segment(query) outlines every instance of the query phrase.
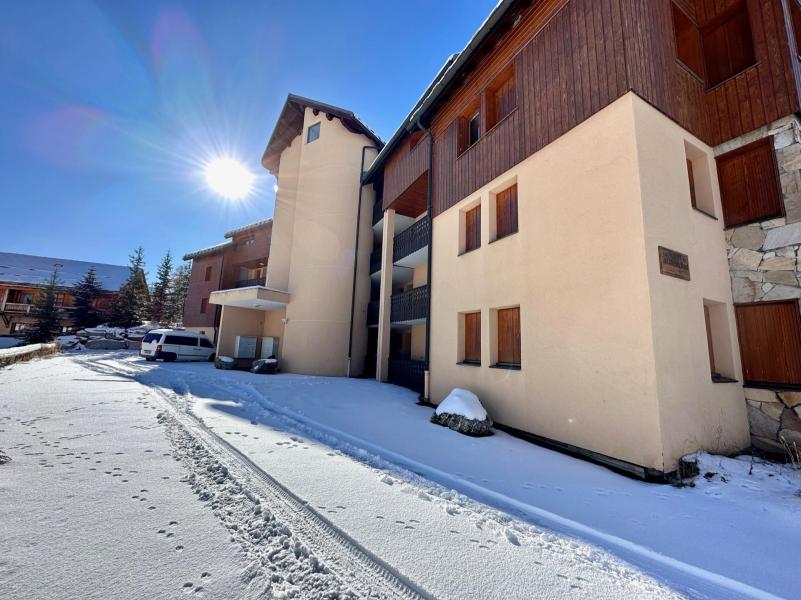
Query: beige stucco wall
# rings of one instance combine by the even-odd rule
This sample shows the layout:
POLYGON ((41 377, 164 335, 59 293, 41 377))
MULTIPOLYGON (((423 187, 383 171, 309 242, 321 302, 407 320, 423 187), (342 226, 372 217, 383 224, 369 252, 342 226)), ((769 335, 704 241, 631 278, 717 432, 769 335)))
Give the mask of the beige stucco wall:
POLYGON ((741 384, 742 375, 728 266, 725 235, 721 217, 722 212, 713 150, 636 96, 633 100, 645 229, 646 250, 660 411, 661 430, 667 470, 675 468, 675 458, 701 448, 722 452, 731 452, 747 447, 750 443, 744 396, 741 384), (710 378, 703 306, 704 300, 725 305, 725 338, 719 339, 715 352, 718 369, 736 379, 739 383, 713 383, 710 378), (704 179, 709 179, 716 220, 692 208, 685 159, 685 142, 707 155, 703 165, 694 160, 694 174, 700 185, 704 179), (686 281, 660 274, 658 251, 660 245, 689 255, 691 281, 686 281), (702 165, 705 173, 697 172, 702 165))
MULTIPOLYGON (((323 113, 314 115, 311 109, 306 109, 303 133, 282 153, 278 179, 279 191, 273 227, 273 243, 268 271, 268 285, 275 287, 285 285, 292 298, 287 308, 282 349, 284 370, 317 375, 346 375, 357 210, 362 147, 371 143, 367 137, 349 132, 338 119, 328 120, 323 113), (307 126, 318 122, 321 126, 320 137, 310 144, 305 143, 307 126), (284 181, 285 170, 289 183, 284 181)), ((360 260, 355 317, 352 375, 362 373, 366 341, 365 315, 369 296, 368 277, 373 193, 370 186, 362 193, 360 260)))
POLYGON ((644 253, 644 230, 637 169, 634 121, 631 97, 624 97, 433 220, 431 400, 439 402, 454 387, 465 387, 478 393, 496 422, 649 467, 661 468, 662 464, 647 268, 644 253), (520 305, 522 370, 490 369, 492 309, 520 305), (490 244, 489 195, 517 182, 519 232, 490 244), (459 313, 481 310, 482 366, 459 365, 459 313), (460 211, 476 203, 481 200, 482 242, 480 249, 459 256, 460 211))
POLYGON ((699 448, 732 449, 748 444, 740 384, 713 384, 710 379, 703 311, 703 298, 727 304, 732 345, 736 345, 722 225, 690 208, 683 139, 706 148, 633 94, 628 94, 444 213, 434 220, 431 371, 432 401, 439 402, 454 387, 466 387, 478 393, 493 418, 500 423, 646 467, 671 471, 680 455, 699 448), (519 305, 521 318, 521 371, 492 369, 494 309, 519 305), (490 206, 494 193, 516 182, 518 186, 519 233, 491 243, 490 206), (481 310, 482 366, 460 365, 460 313, 481 310), (482 204, 482 246, 459 257, 461 209, 482 204), (689 254, 693 281, 688 283, 659 274, 658 244, 689 254))
MULTIPOLYGON (((263 331, 265 311, 256 310, 231 306, 223 306, 221 315, 220 334, 218 339, 216 352, 218 356, 234 356, 236 336, 257 336, 263 331)), ((256 342, 260 344, 260 340, 256 342)))

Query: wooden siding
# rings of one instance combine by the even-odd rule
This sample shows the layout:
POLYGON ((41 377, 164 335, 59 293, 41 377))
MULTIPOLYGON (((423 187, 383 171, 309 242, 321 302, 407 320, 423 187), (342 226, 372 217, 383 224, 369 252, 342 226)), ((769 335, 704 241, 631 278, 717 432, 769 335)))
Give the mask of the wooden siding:
MULTIPOLYGON (((475 61, 471 71, 443 99, 430 119, 434 142, 433 193, 434 215, 441 213, 631 90, 711 146, 721 143, 799 110, 799 63, 789 45, 794 42, 782 0, 746 0, 757 64, 706 91, 704 82, 677 59, 672 0, 546 0, 533 2, 515 25, 496 40, 490 52, 475 61), (487 95, 497 77, 512 66, 514 72, 516 108, 489 131, 487 95), (478 101, 482 109, 481 139, 457 156, 458 119, 468 107, 478 101)), ((386 208, 427 169, 427 159, 409 152, 407 144, 400 144, 384 167, 384 204, 386 208)), ((730 8, 738 0, 676 0, 675 4, 700 28, 730 8)))
POLYGON ((801 385, 801 319, 798 300, 784 302, 748 304, 735 307, 743 370, 744 383, 764 384, 801 385))
POLYGON ((784 208, 775 154, 773 148, 773 137, 769 136, 716 158, 724 222, 727 227, 783 216, 784 208))

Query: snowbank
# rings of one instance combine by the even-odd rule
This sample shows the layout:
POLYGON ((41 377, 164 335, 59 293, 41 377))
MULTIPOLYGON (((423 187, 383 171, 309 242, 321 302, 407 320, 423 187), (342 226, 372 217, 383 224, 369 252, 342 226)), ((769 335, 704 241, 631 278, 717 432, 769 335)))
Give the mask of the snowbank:
POLYGON ((58 351, 57 343, 50 343, 48 344, 33 344, 0 350, 0 367, 8 365, 18 361, 23 361, 40 356, 44 356, 58 351))
POLYGON ((454 388, 451 392, 437 407, 435 412, 437 415, 448 414, 460 415, 468 419, 480 421, 487 419, 487 412, 481 404, 477 395, 470 391, 460 388, 454 388))

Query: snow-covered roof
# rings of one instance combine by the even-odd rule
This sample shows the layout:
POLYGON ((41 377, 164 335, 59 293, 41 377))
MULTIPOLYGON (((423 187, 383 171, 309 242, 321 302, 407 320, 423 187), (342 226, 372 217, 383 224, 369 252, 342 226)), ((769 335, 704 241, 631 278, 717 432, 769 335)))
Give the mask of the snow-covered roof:
POLYGON ((226 238, 231 238, 236 235, 261 228, 266 227, 272 224, 272 218, 262 220, 254 223, 236 228, 225 233, 224 236, 226 238))
POLYGON ((190 260, 204 256, 211 255, 221 251, 226 247, 232 244, 232 240, 228 240, 217 245, 201 249, 197 251, 186 254, 183 256, 183 260, 190 260))
POLYGON ((0 283, 21 284, 41 286, 46 285, 54 269, 58 269, 58 276, 62 287, 71 287, 81 279, 92 266, 96 269, 98 283, 103 290, 110 291, 117 291, 129 277, 130 271, 127 266, 115 265, 93 262, 88 262, 57 258, 0 252, 0 283))

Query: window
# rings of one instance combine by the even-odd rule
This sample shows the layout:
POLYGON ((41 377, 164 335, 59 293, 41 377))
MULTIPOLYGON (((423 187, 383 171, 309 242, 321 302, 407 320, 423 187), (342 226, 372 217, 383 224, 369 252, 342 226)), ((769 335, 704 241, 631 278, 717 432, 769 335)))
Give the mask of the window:
POLYGON ((521 361, 520 311, 518 307, 499 309, 496 312, 497 330, 497 349, 496 366, 501 367, 520 367, 521 361))
POLYGON ((479 99, 475 98, 468 106, 457 120, 457 156, 461 154, 478 141, 480 137, 480 106, 479 99))
POLYGON ((496 240, 518 232, 518 212, 517 185, 515 184, 495 195, 495 215, 496 233, 495 238, 496 240))
POLYGON ((209 281, 211 280, 212 270, 212 266, 207 266, 205 269, 204 281, 209 281))
POLYGON ((148 333, 143 337, 142 342, 145 343, 149 343, 151 342, 160 340, 160 339, 162 335, 161 333, 148 333))
POLYGON ((795 40, 795 52, 797 57, 801 58, 801 5, 799 5, 799 0, 788 0, 789 4, 792 27, 795 40))
POLYGON ((720 156, 716 158, 724 222, 727 227, 778 217, 784 214, 783 204, 775 155, 773 149, 772 136, 762 139, 720 156))
POLYGON ((701 35, 699 30, 696 25, 677 5, 673 4, 672 6, 674 33, 678 60, 688 69, 699 78, 703 80, 703 54, 701 44, 701 35))
POLYGON ((204 315, 207 311, 208 302, 208 298, 203 298, 201 299, 200 308, 200 313, 204 315))
POLYGON ((320 137, 320 128, 321 124, 319 122, 309 126, 307 132, 307 136, 306 143, 310 143, 316 140, 320 137))
POLYGON ((214 348, 213 344, 207 339, 205 338, 199 338, 199 343, 200 347, 207 348, 214 348))
POLYGON ((703 308, 706 332, 707 350, 711 377, 713 382, 733 382, 735 376, 729 324, 726 305, 722 303, 707 300, 703 300, 703 308))
POLYGON ((28 329, 33 325, 31 323, 26 323, 14 322, 11 327, 10 332, 13 333, 23 332, 28 329))
POLYGON ((33 297, 32 293, 22 291, 18 290, 9 290, 8 295, 7 302, 10 303, 29 304, 33 304, 33 297))
POLYGON ((56 292, 54 295, 54 300, 55 306, 59 307, 64 306, 65 302, 65 294, 62 292, 56 292))
POLYGON ((711 175, 709 166, 710 160, 708 154, 691 144, 685 141, 685 159, 689 188, 691 207, 715 218, 715 210, 711 175))
POLYGON ((756 63, 749 17, 745 0, 741 0, 733 5, 730 10, 712 21, 701 30, 706 86, 711 88, 750 67, 756 63))
POLYGON ((255 244, 255 239, 252 237, 248 238, 247 238, 242 241, 243 245, 248 246, 255 244))
POLYGON ((464 313, 463 317, 464 321, 463 325, 464 329, 464 345, 463 350, 464 354, 462 362, 469 364, 480 364, 481 360, 481 313, 479 312, 464 313))
POLYGON ((170 335, 166 335, 163 343, 166 345, 174 345, 189 346, 196 347, 198 338, 184 336, 170 335))
POLYGON ((464 248, 463 253, 467 253, 480 247, 481 243, 481 225, 480 204, 464 211, 464 248))
POLYGON ((801 319, 798 300, 740 305, 735 307, 736 320, 739 336, 743 375, 746 384, 762 384, 801 385, 801 319))
POLYGON ((495 79, 487 88, 486 92, 487 114, 487 130, 489 130, 511 113, 516 107, 516 92, 514 74, 514 65, 512 63, 499 74, 495 79))

